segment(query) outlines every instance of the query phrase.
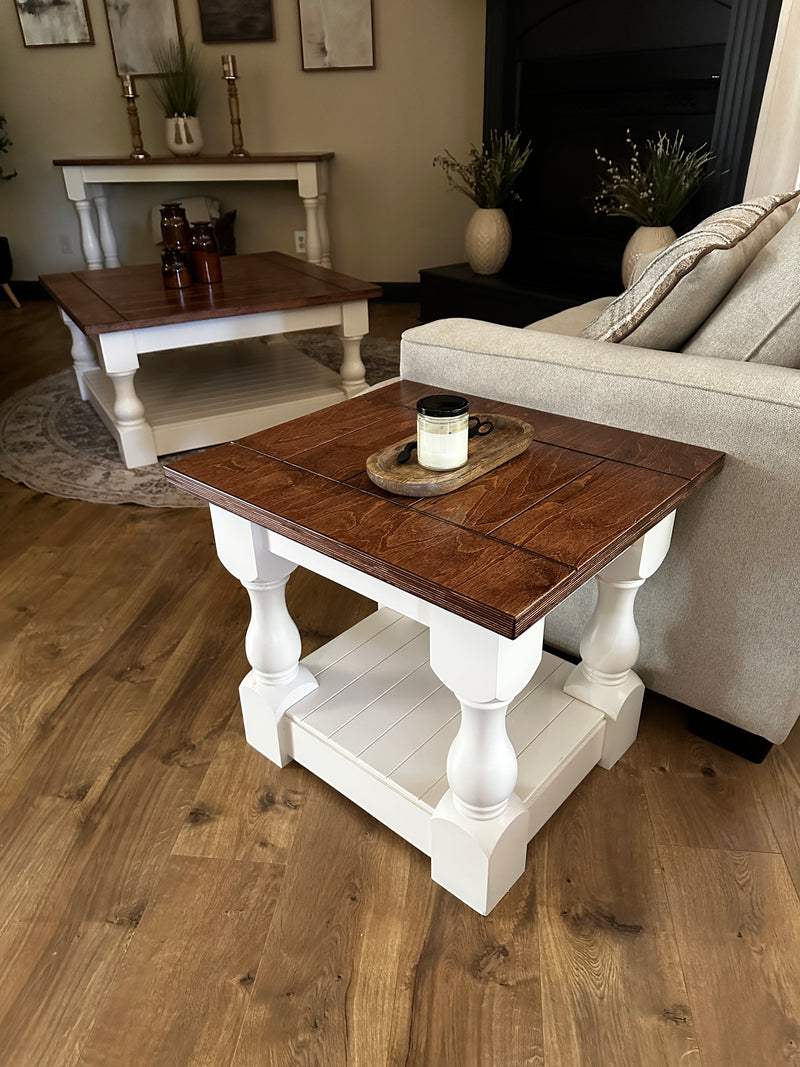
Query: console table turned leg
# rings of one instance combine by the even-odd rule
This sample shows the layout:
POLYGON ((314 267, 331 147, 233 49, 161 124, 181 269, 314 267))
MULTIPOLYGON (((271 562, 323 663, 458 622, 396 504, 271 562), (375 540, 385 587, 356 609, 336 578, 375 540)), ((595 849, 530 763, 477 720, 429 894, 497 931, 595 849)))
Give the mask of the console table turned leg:
POLYGON ((636 738, 645 686, 632 669, 639 652, 639 635, 634 616, 634 601, 639 589, 663 562, 669 548, 674 517, 674 511, 654 527, 597 575, 598 596, 594 611, 583 633, 580 645, 581 661, 568 678, 564 692, 603 712, 607 720, 600 766, 608 769, 614 765, 636 738))
POLYGON ((94 221, 92 203, 90 199, 75 200, 75 205, 80 225, 82 250, 88 269, 93 270, 103 269, 104 261, 101 247, 94 221))
POLYGON ((319 222, 319 196, 303 198, 306 216, 306 237, 307 261, 319 265, 323 265, 322 243, 319 222))
POLYGON ((529 811, 514 791, 518 776, 517 757, 506 730, 505 715, 510 702, 532 676, 541 658, 543 625, 539 623, 513 642, 456 617, 441 622, 436 613, 431 621, 431 668, 457 696, 461 707, 461 725, 446 760, 449 789, 435 809, 431 823, 431 875, 434 880, 482 915, 488 914, 524 871, 529 833, 529 811))
POLYGON ((330 240, 327 219, 327 194, 321 194, 319 198, 318 223, 320 236, 321 252, 321 266, 331 269, 330 240))
POLYGON ((85 374, 90 371, 99 370, 99 366, 93 344, 83 332, 62 309, 59 314, 71 333, 72 341, 71 353, 73 361, 73 366, 81 398, 85 401, 89 398, 89 394, 83 379, 85 374))
POLYGON ((211 504, 210 511, 219 558, 228 571, 238 578, 249 594, 252 612, 245 640, 246 655, 252 669, 242 682, 239 688, 246 737, 249 744, 279 766, 285 766, 291 758, 286 732, 285 711, 319 685, 308 669, 299 663, 301 648, 300 634, 286 607, 285 586, 296 565, 272 553, 268 545, 268 534, 264 529, 211 504))
POLYGON ((94 197, 94 201, 99 227, 99 237, 104 259, 104 267, 109 268, 115 268, 120 266, 120 262, 115 238, 111 224, 108 209, 106 194, 98 194, 94 197))

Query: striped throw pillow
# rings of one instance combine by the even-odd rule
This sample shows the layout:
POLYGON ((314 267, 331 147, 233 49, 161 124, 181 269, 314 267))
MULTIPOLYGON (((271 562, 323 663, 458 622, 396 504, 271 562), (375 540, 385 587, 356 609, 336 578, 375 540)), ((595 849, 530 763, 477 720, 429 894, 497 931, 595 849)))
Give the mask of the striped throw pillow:
POLYGON ((759 252, 796 212, 800 190, 763 197, 724 209, 709 217, 657 255, 637 280, 582 331, 579 336, 661 350, 678 351, 717 307, 759 252))

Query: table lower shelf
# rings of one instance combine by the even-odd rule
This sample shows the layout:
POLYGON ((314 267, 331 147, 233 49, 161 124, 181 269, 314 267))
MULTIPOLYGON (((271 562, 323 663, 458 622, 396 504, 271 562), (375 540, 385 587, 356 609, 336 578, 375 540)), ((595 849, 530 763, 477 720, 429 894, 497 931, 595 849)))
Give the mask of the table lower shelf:
MULTIPOLYGON (((301 661, 318 679, 319 687, 286 711, 290 754, 294 759, 428 855, 431 851, 430 823, 435 808, 448 789, 445 769, 448 750, 460 726, 459 702, 429 668, 428 628, 384 607, 301 661)), ((533 678, 511 704, 507 716, 507 730, 518 757, 519 777, 516 792, 529 811, 529 840, 600 759, 606 720, 600 711, 564 693, 562 687, 573 666, 546 652, 533 678)))
MULTIPOLYGON (((233 440, 344 400, 340 375, 299 351, 289 343, 271 339, 268 344, 258 339, 205 345, 141 355, 133 383, 152 431, 158 456, 233 440)), ((83 374, 93 406, 117 440, 113 384, 101 368, 83 374)))

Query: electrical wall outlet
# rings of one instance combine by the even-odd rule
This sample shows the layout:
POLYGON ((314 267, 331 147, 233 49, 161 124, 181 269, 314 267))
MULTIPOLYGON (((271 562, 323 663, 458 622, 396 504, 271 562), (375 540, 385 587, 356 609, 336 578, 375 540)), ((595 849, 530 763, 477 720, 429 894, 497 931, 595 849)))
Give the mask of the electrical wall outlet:
POLYGON ((296 253, 301 254, 305 254, 307 250, 306 245, 306 231, 294 231, 295 247, 296 253))
POLYGON ((73 252, 73 247, 72 242, 69 236, 65 234, 61 234, 59 237, 59 243, 60 249, 63 254, 68 255, 73 252))

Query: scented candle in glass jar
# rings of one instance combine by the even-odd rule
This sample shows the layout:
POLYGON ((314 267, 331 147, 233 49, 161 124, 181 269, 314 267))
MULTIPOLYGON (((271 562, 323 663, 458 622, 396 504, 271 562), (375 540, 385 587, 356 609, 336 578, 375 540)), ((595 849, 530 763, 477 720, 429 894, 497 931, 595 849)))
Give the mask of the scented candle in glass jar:
POLYGON ((423 398, 417 402, 417 451, 418 461, 421 466, 434 471, 446 471, 456 469, 466 464, 468 456, 468 401, 461 397, 450 395, 432 395, 423 398))

